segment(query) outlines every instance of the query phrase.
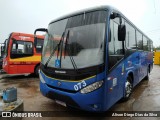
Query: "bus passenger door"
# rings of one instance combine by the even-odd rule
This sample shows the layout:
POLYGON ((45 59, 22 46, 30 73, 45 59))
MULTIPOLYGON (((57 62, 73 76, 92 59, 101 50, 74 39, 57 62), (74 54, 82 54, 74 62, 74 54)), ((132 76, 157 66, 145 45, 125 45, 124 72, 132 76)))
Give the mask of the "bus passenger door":
POLYGON ((142 80, 144 75, 143 74, 143 37, 141 33, 137 30, 136 33, 137 45, 137 49, 138 53, 136 57, 137 59, 138 72, 137 76, 138 78, 138 82, 142 80))
POLYGON ((124 56, 123 41, 119 41, 118 38, 118 27, 120 23, 119 22, 119 17, 117 17, 115 18, 110 20, 110 39, 108 45, 108 69, 109 69, 108 73, 108 77, 106 81, 107 81, 107 101, 107 107, 109 107, 108 105, 112 105, 116 102, 122 97, 123 89, 123 77, 122 73, 124 65, 121 63, 123 60, 124 56))

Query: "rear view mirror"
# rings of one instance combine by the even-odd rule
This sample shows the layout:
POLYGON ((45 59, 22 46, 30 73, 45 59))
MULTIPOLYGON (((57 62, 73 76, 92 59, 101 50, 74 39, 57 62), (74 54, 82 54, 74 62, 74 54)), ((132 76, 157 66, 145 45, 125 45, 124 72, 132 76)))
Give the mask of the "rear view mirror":
POLYGON ((121 25, 118 26, 118 40, 121 41, 125 41, 126 33, 126 26, 121 24, 121 25))
POLYGON ((48 30, 44 28, 39 28, 35 30, 34 33, 34 46, 38 45, 37 44, 37 41, 36 32, 47 32, 48 34, 48 30))

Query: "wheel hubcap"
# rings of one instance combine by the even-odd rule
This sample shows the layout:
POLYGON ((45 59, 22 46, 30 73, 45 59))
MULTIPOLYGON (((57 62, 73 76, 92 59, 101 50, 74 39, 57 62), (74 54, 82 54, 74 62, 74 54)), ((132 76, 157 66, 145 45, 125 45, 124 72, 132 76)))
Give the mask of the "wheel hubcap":
POLYGON ((128 80, 125 85, 126 93, 126 97, 129 97, 130 93, 131 95, 132 90, 132 86, 130 82, 128 80))

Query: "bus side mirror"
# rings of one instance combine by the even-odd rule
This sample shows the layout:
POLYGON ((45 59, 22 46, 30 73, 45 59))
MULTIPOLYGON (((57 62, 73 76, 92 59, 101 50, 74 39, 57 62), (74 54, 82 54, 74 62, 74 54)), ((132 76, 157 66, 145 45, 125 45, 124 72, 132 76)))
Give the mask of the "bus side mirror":
POLYGON ((122 24, 121 23, 118 27, 118 40, 121 41, 125 41, 126 33, 126 26, 122 24))
POLYGON ((44 32, 48 33, 48 30, 44 28, 39 28, 35 30, 34 33, 34 46, 38 45, 37 44, 37 40, 36 33, 39 32, 44 32))

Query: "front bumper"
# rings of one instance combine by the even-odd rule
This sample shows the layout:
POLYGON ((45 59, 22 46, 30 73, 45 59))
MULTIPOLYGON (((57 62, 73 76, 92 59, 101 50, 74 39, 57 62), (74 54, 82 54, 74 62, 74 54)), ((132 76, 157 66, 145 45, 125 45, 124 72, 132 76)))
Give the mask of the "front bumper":
POLYGON ((105 111, 105 109, 103 107, 103 98, 104 100, 103 95, 104 95, 103 84, 102 87, 92 92, 85 94, 83 94, 79 92, 72 93, 59 90, 55 89, 54 89, 50 87, 45 83, 42 83, 40 80, 40 90, 43 95, 54 100, 62 101, 63 102, 68 106, 69 106, 80 109, 88 111, 105 111))

